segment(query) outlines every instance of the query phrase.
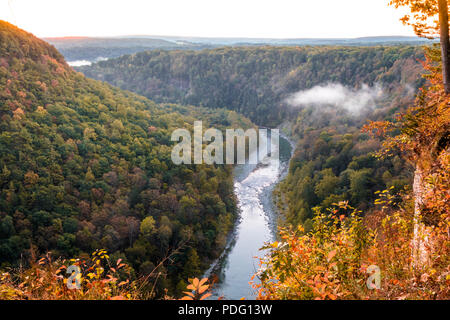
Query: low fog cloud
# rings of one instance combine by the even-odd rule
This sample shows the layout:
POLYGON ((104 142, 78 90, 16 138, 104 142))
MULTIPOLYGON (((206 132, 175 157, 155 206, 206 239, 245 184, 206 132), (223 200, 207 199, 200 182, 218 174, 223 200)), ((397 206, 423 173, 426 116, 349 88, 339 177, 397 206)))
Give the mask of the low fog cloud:
POLYGON ((362 109, 373 108, 376 104, 376 100, 382 98, 383 92, 380 86, 378 85, 371 87, 364 85, 359 89, 352 89, 344 86, 338 83, 330 83, 323 85, 319 85, 307 90, 300 91, 290 96, 287 100, 288 104, 294 107, 304 107, 308 106, 327 107, 334 107, 343 108, 355 114, 359 114, 362 109))

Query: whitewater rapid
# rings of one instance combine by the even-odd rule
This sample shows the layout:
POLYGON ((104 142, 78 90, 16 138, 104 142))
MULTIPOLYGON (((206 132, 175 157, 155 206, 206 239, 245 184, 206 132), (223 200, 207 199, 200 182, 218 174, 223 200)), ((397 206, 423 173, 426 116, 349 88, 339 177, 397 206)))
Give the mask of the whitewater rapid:
POLYGON ((264 253, 260 249, 267 241, 274 241, 274 220, 273 205, 271 196, 273 188, 282 177, 291 154, 291 148, 286 148, 286 144, 290 146, 286 139, 280 136, 280 161, 272 160, 266 165, 251 166, 245 165, 237 170, 234 186, 235 193, 237 198, 240 215, 232 241, 224 254, 215 265, 213 273, 219 277, 220 281, 215 287, 213 294, 213 299, 222 296, 226 299, 238 299, 242 298, 255 299, 255 293, 249 284, 252 276, 258 269, 258 257, 262 257, 264 253))

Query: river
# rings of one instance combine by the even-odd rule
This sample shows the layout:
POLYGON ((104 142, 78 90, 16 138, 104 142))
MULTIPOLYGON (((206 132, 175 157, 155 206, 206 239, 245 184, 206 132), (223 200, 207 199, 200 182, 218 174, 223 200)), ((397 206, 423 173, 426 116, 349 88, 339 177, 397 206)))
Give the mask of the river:
POLYGON ((292 154, 292 145, 286 138, 280 135, 279 151, 280 161, 272 161, 267 165, 237 165, 235 169, 235 181, 234 186, 240 213, 234 232, 222 256, 216 261, 207 272, 206 277, 215 274, 219 280, 214 287, 212 299, 223 297, 227 299, 254 299, 256 294, 249 284, 251 277, 256 271, 258 267, 258 260, 256 256, 260 257, 264 254, 260 249, 266 241, 274 241, 276 229, 276 211, 272 197, 272 192, 277 183, 286 176, 289 160, 292 154))

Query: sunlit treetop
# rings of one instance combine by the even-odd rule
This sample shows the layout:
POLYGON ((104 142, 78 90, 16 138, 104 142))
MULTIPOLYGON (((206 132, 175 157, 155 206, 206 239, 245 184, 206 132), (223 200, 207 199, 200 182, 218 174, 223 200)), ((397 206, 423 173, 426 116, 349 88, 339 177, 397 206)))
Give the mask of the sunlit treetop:
POLYGON ((405 7, 409 7, 411 13, 404 16, 401 20, 405 25, 413 26, 414 31, 418 36, 428 38, 434 38, 439 36, 439 9, 438 0, 391 0, 388 4, 396 7, 394 8, 405 7))

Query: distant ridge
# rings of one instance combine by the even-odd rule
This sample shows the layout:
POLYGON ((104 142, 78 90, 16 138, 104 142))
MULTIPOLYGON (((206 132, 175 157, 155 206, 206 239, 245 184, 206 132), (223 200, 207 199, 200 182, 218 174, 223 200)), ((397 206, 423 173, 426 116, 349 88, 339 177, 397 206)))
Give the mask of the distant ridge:
POLYGON ((115 37, 88 37, 57 37, 41 38, 45 41, 53 45, 63 54, 67 61, 85 60, 91 62, 102 60, 108 58, 112 58, 127 54, 131 54, 147 50, 160 49, 172 50, 177 49, 204 49, 204 45, 199 46, 192 43, 186 42, 181 43, 175 40, 167 39, 159 39, 144 37, 129 37, 125 38, 115 37))
POLYGON ((428 42, 433 41, 413 36, 399 36, 395 35, 389 36, 372 36, 352 38, 258 38, 236 37, 206 37, 184 36, 151 35, 127 35, 125 36, 119 36, 114 38, 122 39, 139 38, 143 39, 147 38, 152 39, 159 39, 169 41, 184 41, 194 43, 198 43, 216 45, 222 44, 223 45, 228 45, 244 43, 273 44, 296 44, 301 45, 307 43, 327 43, 325 44, 333 43, 338 44, 345 43, 378 42, 382 41, 391 42, 428 42))
POLYGON ((167 50, 197 50, 227 46, 346 46, 368 46, 387 45, 385 46, 406 44, 411 45, 420 45, 431 43, 433 41, 412 36, 378 36, 354 38, 288 38, 284 39, 268 38, 228 38, 167 36, 149 35, 129 35, 127 36, 105 37, 60 37, 42 38, 56 47, 65 57, 69 63, 81 61, 86 64, 120 56, 150 50, 160 49, 167 50))

